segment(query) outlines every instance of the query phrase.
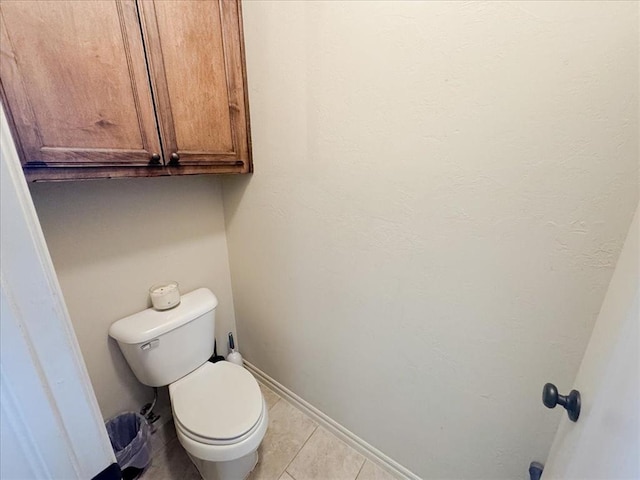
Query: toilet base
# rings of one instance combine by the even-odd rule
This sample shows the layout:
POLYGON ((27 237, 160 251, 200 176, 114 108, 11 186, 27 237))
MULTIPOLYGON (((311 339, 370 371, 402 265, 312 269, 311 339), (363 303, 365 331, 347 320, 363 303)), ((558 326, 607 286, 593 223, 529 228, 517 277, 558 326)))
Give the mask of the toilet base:
POLYGON ((255 450, 248 454, 235 460, 216 462, 199 459, 186 452, 198 470, 204 480, 242 480, 246 479, 256 466, 258 461, 258 452, 255 450))

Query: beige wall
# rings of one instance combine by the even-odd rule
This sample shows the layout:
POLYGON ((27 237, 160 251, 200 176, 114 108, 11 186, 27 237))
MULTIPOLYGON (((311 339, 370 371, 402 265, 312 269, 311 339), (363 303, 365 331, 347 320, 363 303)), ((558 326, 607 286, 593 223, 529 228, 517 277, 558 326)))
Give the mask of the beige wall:
POLYGON ((358 435, 426 479, 526 478, 529 461, 545 459, 562 411, 544 409, 540 399, 542 384, 553 380, 563 392, 570 389, 638 199, 638 19, 636 3, 596 2, 248 2, 243 3, 256 173, 251 177, 225 179, 223 186, 234 299, 242 353, 250 361, 358 435))
MULTIPOLYGON (((182 177, 174 178, 115 180, 37 184, 31 185, 31 191, 70 314, 102 413, 107 418, 124 410, 137 410, 151 399, 152 389, 140 384, 132 374, 115 342, 108 338, 108 328, 115 320, 150 306, 147 290, 154 283, 168 279, 178 280, 184 293, 205 285, 219 297, 216 334, 221 352, 226 353, 226 333, 235 329, 220 186, 217 177, 182 177)), ((158 410, 168 412, 169 405, 165 390, 158 410)))

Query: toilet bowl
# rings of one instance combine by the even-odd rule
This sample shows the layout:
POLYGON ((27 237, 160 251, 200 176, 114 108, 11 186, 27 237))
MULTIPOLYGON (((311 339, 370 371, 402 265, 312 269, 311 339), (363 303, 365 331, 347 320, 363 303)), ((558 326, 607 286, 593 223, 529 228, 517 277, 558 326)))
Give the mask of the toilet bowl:
POLYGON ((116 339, 129 365, 138 379, 144 384, 155 387, 168 385, 176 432, 179 441, 205 480, 244 480, 256 465, 258 460, 257 450, 267 430, 268 414, 264 398, 257 382, 250 372, 240 366, 224 361, 213 363, 208 361, 213 352, 217 299, 208 289, 202 288, 182 296, 179 305, 173 309, 160 311, 148 309, 117 321, 110 327, 109 335, 116 339))
POLYGON ((265 435, 268 423, 268 415, 265 401, 254 377, 245 369, 231 363, 224 361, 213 364, 209 362, 169 386, 169 391, 177 436, 179 441, 190 457, 205 480, 245 479, 258 461, 257 449, 265 435))

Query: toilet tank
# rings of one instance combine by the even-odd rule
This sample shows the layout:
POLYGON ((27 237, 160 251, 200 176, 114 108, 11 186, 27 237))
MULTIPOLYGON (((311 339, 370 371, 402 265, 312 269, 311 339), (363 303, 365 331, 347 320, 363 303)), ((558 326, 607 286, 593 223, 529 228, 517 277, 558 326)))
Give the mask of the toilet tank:
POLYGON ((179 305, 169 310, 160 311, 150 308, 119 320, 112 324, 109 330, 109 335, 116 340, 124 356, 135 375, 141 383, 154 387, 169 385, 205 363, 213 355, 215 332, 215 309, 218 303, 217 299, 211 291, 205 288, 201 288, 182 296, 179 305))

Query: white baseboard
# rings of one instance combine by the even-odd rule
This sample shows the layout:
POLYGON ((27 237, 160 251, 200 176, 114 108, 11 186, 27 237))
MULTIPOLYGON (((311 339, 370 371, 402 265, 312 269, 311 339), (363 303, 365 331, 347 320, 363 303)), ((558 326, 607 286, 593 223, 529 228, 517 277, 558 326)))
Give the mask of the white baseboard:
POLYGON ((422 480, 418 476, 371 445, 341 425, 275 380, 252 364, 244 360, 245 367, 261 382, 302 411, 324 428, 339 438, 344 442, 383 469, 400 480, 422 480))

